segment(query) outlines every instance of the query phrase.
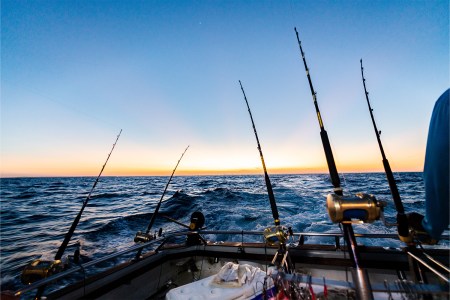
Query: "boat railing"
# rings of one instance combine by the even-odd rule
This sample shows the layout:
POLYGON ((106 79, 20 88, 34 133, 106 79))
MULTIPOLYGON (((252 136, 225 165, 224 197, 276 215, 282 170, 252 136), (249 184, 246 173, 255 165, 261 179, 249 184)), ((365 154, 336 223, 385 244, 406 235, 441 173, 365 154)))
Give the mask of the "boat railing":
MULTIPOLYGON (((229 230, 201 230, 197 231, 179 231, 167 232, 151 241, 144 243, 139 243, 127 248, 88 262, 78 264, 74 264, 68 269, 26 286, 16 291, 14 295, 19 296, 42 287, 52 284, 59 280, 68 279, 76 273, 81 272, 86 280, 86 270, 93 267, 109 261, 114 260, 131 253, 136 253, 141 250, 145 249, 157 252, 166 244, 175 238, 190 235, 197 234, 205 236, 212 235, 216 235, 239 236, 242 243, 246 242, 244 237, 253 236, 259 236, 263 239, 263 231, 229 230)), ((293 233, 292 238, 290 242, 294 244, 301 245, 304 241, 304 237, 323 237, 335 239, 335 247, 339 248, 339 239, 343 237, 342 232, 330 232, 326 233, 308 232, 302 232, 298 233, 293 233), (296 237, 297 241, 293 238, 296 237)), ((393 239, 398 239, 397 234, 384 234, 354 233, 357 238, 393 239)), ((54 290, 61 288, 66 284, 59 283, 58 287, 54 290)), ((216 240, 212 244, 220 244, 221 240, 216 240)), ((127 262, 127 260, 117 261, 116 264, 127 262)), ((449 236, 443 236, 443 240, 449 240, 449 236)), ((108 267, 113 269, 114 265, 108 267)), ((134 259, 128 259, 129 262, 134 259)), ((101 272, 99 270, 93 273, 101 272)))
POLYGON ((144 243, 140 243, 132 246, 126 249, 122 250, 116 252, 88 262, 81 264, 73 266, 67 270, 60 272, 49 277, 38 281, 27 286, 15 292, 15 296, 19 296, 25 293, 36 289, 40 287, 45 286, 58 280, 63 279, 72 275, 73 274, 81 271, 85 274, 85 270, 91 267, 111 260, 116 259, 123 255, 134 252, 136 252, 142 249, 165 243, 167 239, 172 237, 185 235, 189 232, 184 231, 180 232, 171 232, 170 235, 166 234, 166 235, 148 242, 144 243))
POLYGON ((415 261, 429 270, 442 280, 448 284, 450 284, 449 273, 450 275, 450 269, 446 266, 440 262, 431 257, 427 254, 423 252, 423 253, 427 260, 428 258, 428 262, 423 259, 419 257, 411 251, 407 251, 408 255, 415 261), (443 270, 445 273, 444 275, 442 272, 443 270))

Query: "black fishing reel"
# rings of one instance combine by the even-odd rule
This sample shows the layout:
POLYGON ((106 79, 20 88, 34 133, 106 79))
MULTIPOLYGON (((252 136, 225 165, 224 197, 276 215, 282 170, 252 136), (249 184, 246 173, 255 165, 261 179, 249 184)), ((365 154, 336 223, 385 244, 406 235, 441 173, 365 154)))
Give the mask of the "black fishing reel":
POLYGON ((382 217, 383 210, 386 205, 386 202, 376 200, 375 196, 358 192, 355 197, 340 196, 335 194, 329 194, 327 197, 327 209, 331 220, 335 223, 371 223, 378 220, 382 217))
POLYGON ((288 237, 288 230, 286 227, 278 225, 279 226, 270 227, 266 228, 263 233, 266 244, 270 246, 277 246, 281 244, 285 244, 288 237))
POLYGON ((23 270, 21 275, 21 279, 22 283, 28 285, 33 283, 39 280, 46 278, 64 270, 65 267, 61 260, 56 260, 52 261, 37 259, 28 264, 23 270))
POLYGON ((191 215, 189 229, 192 231, 198 230, 202 228, 204 226, 205 222, 205 218, 203 214, 200 211, 196 211, 191 215))
MULTIPOLYGON (((205 223, 205 219, 204 215, 200 212, 199 211, 195 211, 191 216, 190 220, 189 231, 195 231, 199 230, 203 227, 205 223)), ((205 241, 197 234, 189 234, 187 237, 186 241, 186 245, 192 246, 193 245, 199 245, 203 243, 205 241)))

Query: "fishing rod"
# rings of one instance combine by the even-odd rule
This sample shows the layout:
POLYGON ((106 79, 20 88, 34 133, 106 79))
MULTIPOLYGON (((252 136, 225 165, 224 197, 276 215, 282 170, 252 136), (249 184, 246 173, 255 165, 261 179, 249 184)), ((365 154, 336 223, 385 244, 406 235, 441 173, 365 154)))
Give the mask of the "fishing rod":
MULTIPOLYGON (((415 248, 415 244, 413 241, 413 236, 409 232, 409 223, 406 215, 404 209, 397 186, 389 163, 386 157, 382 144, 380 136, 381 132, 377 128, 372 109, 368 96, 369 92, 367 91, 363 68, 362 59, 360 59, 361 71, 362 79, 366 98, 375 133, 382 157, 382 160, 388 182, 397 213, 396 220, 397 218, 397 228, 399 239, 408 245, 408 254, 414 256, 414 254, 418 255, 419 251, 415 248)), ((416 277, 419 282, 425 282, 426 280, 418 262, 414 260, 409 260, 411 267, 416 277)))
POLYGON ((313 87, 309 71, 297 29, 294 28, 308 80, 318 119, 320 128, 320 133, 331 180, 334 187, 334 195, 327 195, 327 205, 329 214, 332 221, 342 224, 344 234, 344 238, 349 247, 349 253, 353 266, 352 277, 357 287, 356 291, 358 295, 358 299, 373 299, 373 295, 371 291, 370 282, 368 276, 367 271, 361 267, 360 261, 361 261, 355 236, 352 226, 352 219, 362 216, 371 217, 375 215, 376 219, 377 205, 374 198, 364 194, 357 194, 357 198, 347 199, 343 197, 343 190, 340 185, 340 180, 332 152, 331 146, 329 140, 328 135, 324 127, 317 101, 316 93, 313 87), (360 203, 371 203, 367 207, 355 205, 360 203), (375 213, 368 209, 375 209, 375 213))
POLYGON ((89 201, 91 197, 91 195, 97 184, 109 159, 112 153, 121 134, 122 130, 121 129, 104 164, 91 189, 88 195, 84 201, 81 209, 71 226, 57 252, 55 256, 55 260, 59 260, 61 259, 66 248, 79 222, 82 214, 89 201))
POLYGON ((278 211, 274 195, 272 186, 267 171, 262 151, 257 133, 256 129, 251 112, 247 98, 241 82, 239 79, 240 86, 243 93, 244 97, 248 110, 252 124, 256 139, 257 143, 257 147, 259 151, 260 156, 264 172, 266 186, 267 188, 269 199, 270 204, 274 221, 275 225, 276 226, 280 225, 280 223, 278 211))
POLYGON ((411 238, 409 234, 408 222, 396 183, 389 163, 386 157, 382 144, 380 136, 381 132, 377 128, 373 113, 373 109, 372 108, 368 97, 369 93, 366 87, 366 80, 364 77, 364 73, 363 69, 362 59, 360 59, 362 79, 366 98, 370 114, 380 151, 382 156, 382 160, 385 172, 391 192, 397 212, 397 226, 399 238, 404 242, 411 242, 411 238))
MULTIPOLYGON (((103 166, 92 187, 83 203, 83 204, 78 214, 74 220, 58 250, 53 261, 36 260, 27 265, 23 271, 21 276, 22 282, 30 284, 30 283, 39 279, 45 278, 49 276, 62 270, 64 267, 62 264, 61 259, 78 224, 81 218, 81 216, 91 197, 91 195, 97 184, 114 149, 121 134, 122 130, 121 129, 111 149, 103 166)), ((39 299, 43 292, 44 292, 45 286, 43 286, 38 289, 35 299, 39 299)))
POLYGON ((164 218, 179 225, 188 229, 190 228, 189 225, 187 225, 183 223, 182 223, 177 220, 165 215, 160 215, 160 217, 164 218))
POLYGON ((268 193, 273 219, 274 219, 275 227, 269 227, 264 230, 264 238, 267 243, 272 246, 277 245, 280 247, 273 257, 272 264, 281 257, 281 267, 284 267, 288 273, 289 273, 295 270, 292 263, 287 250, 286 245, 286 241, 288 234, 292 234, 291 228, 287 229, 283 226, 280 226, 280 221, 277 207, 274 195, 272 186, 266 167, 261 147, 256 129, 252 115, 246 95, 241 82, 239 79, 239 83, 248 109, 249 114, 252 124, 257 143, 257 146, 260 156, 264 172, 265 181, 268 193))
POLYGON ((323 122, 318 105, 317 100, 317 94, 314 90, 308 67, 306 62, 305 55, 302 48, 298 33, 296 28, 294 28, 296 33, 298 44, 300 48, 301 54, 303 61, 309 84, 317 116, 319 122, 320 130, 320 134, 325 154, 331 180, 334 187, 334 192, 338 195, 342 195, 342 189, 340 186, 340 180, 336 166, 332 151, 327 132, 324 127, 323 122))
MULTIPOLYGON (((181 160, 188 149, 190 145, 188 145, 182 154, 175 167, 166 185, 162 195, 157 205, 149 223, 145 232, 145 233, 138 231, 134 239, 135 242, 147 242, 155 238, 151 235, 149 233, 155 221, 164 196, 178 166, 181 160)), ((138 258, 142 251, 142 247, 138 252, 136 256, 136 258, 138 258)))

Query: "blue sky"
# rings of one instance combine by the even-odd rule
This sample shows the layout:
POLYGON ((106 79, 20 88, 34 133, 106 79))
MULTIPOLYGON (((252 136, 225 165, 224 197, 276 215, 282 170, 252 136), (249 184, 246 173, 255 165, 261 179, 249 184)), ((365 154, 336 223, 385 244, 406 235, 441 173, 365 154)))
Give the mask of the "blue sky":
POLYGON ((434 102, 449 85, 449 1, 96 1, 6 1, 1 2, 1 176, 97 175, 119 130, 124 130, 105 172, 106 175, 138 175, 169 174, 185 147, 191 145, 179 168, 179 174, 232 173, 260 173, 261 167, 253 132, 238 81, 242 81, 252 110, 269 173, 327 171, 320 139, 318 123, 293 28, 298 28, 324 121, 340 171, 382 171, 381 159, 364 96, 359 63, 362 57, 371 101, 386 153, 394 171, 422 170, 428 124, 434 102))

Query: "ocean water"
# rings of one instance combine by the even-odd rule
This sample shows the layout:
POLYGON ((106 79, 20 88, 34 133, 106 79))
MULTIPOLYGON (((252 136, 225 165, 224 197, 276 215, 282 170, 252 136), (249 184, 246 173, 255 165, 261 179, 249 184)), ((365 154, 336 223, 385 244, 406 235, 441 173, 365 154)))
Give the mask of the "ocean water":
MULTIPOLYGON (((21 287, 20 274, 24 266, 34 259, 45 257, 52 259, 96 179, 92 176, 71 178, 1 178, 0 201, 1 209, 0 226, 1 290, 16 290, 21 287)), ((251 176, 178 176, 173 178, 162 203, 160 213, 167 215, 188 225, 191 213, 198 210, 205 214, 207 230, 261 230, 272 225, 273 221, 263 175, 251 176)), ((80 242, 82 254, 93 259, 131 246, 136 232, 145 230, 169 177, 102 177, 93 193, 72 239, 80 242)), ((332 191, 329 176, 324 174, 306 175, 271 175, 271 179, 282 225, 291 226, 294 232, 340 232, 339 226, 330 222, 325 205, 326 195, 332 191)), ((384 173, 359 173, 355 174, 341 174, 342 185, 347 195, 363 192, 375 195, 377 199, 387 201, 388 205, 385 209, 385 215, 390 221, 395 221, 395 209, 384 173)), ((395 173, 395 177, 406 211, 424 212, 424 186, 421 173, 395 173)), ((387 227, 379 221, 373 223, 354 226, 355 233, 396 233, 396 227, 387 227)), ((179 225, 159 217, 152 228, 162 228, 166 231, 183 229, 179 225)), ((393 238, 383 246, 397 247, 402 244, 393 238)), ((307 242, 327 243, 312 236, 307 242)), ((363 243, 370 245, 376 242, 366 238, 363 243)), ((74 250, 68 248, 66 254, 74 250)))

